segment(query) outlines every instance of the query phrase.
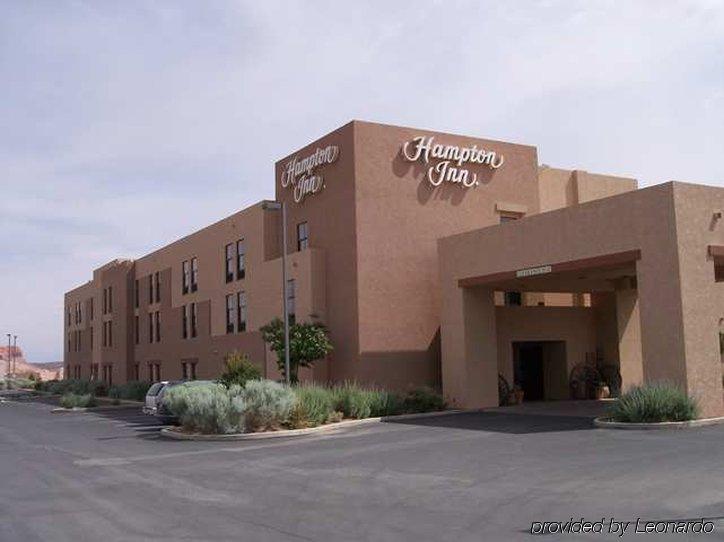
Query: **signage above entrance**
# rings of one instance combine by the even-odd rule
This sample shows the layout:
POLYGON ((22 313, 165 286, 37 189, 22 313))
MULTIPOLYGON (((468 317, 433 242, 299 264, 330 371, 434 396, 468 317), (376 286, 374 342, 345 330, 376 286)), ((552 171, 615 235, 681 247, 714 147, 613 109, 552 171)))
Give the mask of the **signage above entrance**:
POLYGON ((551 273, 552 271, 552 267, 553 266, 549 265, 537 267, 524 269, 516 271, 516 278, 522 278, 551 273))
POLYGON ((435 187, 439 186, 445 181, 453 183, 458 183, 467 188, 478 186, 479 182, 476 173, 463 166, 474 165, 486 165, 493 169, 499 169, 504 164, 504 156, 492 151, 480 148, 476 145, 462 147, 458 146, 434 143, 434 136, 416 136, 409 141, 405 142, 402 148, 402 153, 405 159, 411 162, 419 161, 425 164, 430 163, 431 159, 437 162, 429 166, 427 172, 427 180, 435 187))
POLYGON ((280 181, 282 188, 288 188, 292 186, 294 201, 298 203, 302 202, 306 196, 315 194, 321 191, 324 187, 324 180, 321 174, 315 172, 316 169, 325 165, 333 163, 337 160, 339 153, 339 147, 332 145, 322 148, 318 148, 311 154, 299 160, 296 155, 286 163, 282 172, 280 181))

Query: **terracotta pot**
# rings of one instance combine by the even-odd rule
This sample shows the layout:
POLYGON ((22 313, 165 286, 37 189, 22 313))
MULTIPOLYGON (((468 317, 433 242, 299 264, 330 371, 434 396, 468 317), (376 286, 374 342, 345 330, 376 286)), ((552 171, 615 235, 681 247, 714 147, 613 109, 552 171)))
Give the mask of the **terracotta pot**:
POLYGON ((524 399, 524 391, 522 390, 514 390, 514 395, 516 404, 522 404, 524 399))
POLYGON ((604 385, 605 386, 600 386, 596 387, 595 392, 595 397, 598 401, 599 400, 610 397, 610 390, 608 386, 604 385))

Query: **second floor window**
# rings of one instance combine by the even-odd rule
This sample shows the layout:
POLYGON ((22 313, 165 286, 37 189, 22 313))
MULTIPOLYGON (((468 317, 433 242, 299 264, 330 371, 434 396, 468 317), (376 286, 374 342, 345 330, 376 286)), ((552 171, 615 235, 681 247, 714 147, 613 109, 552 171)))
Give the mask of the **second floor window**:
POLYGON ((140 332, 139 325, 139 317, 137 314, 134 318, 134 341, 137 346, 139 343, 139 336, 140 332))
POLYGON ((188 307, 189 306, 186 305, 182 306, 182 338, 185 339, 188 337, 188 307))
POLYGON ((149 326, 148 328, 149 332, 149 343, 153 343, 154 341, 154 313, 148 313, 148 320, 149 326))
POLYGON ((297 225, 297 250, 299 251, 303 250, 307 248, 309 244, 309 230, 307 222, 302 222, 297 225))
POLYGON ((189 262, 190 261, 186 260, 182 262, 182 294, 187 294, 190 290, 190 267, 189 262))
POLYGON ((235 329, 236 305, 236 295, 226 295, 226 333, 234 333, 235 329))
POLYGON ((134 304, 135 308, 139 308, 139 280, 135 280, 134 287, 134 304))
POLYGON ((194 338, 197 336, 197 304, 193 302, 190 306, 191 326, 191 337, 194 338))
POLYGON ((108 286, 108 311, 110 314, 113 310, 113 293, 112 286, 108 286))
POLYGON ((157 311, 154 313, 155 317, 155 338, 156 342, 160 342, 161 338, 161 330, 160 317, 160 313, 161 312, 157 311))
POLYGON ((240 333, 246 331, 247 327, 247 307, 246 292, 239 292, 238 294, 237 307, 238 305, 237 324, 237 329, 240 333))
POLYGON ((151 274, 148 276, 149 284, 149 291, 148 289, 149 297, 149 304, 153 304, 154 302, 154 276, 155 275, 151 274))
POLYGON ((234 244, 230 243, 225 246, 225 279, 227 283, 228 283, 234 280, 234 244))

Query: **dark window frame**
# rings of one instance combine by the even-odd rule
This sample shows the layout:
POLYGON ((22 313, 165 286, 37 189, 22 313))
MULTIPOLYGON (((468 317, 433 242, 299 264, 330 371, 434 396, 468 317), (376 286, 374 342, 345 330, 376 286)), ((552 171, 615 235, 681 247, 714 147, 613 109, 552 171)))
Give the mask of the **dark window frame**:
POLYGON ((301 251, 309 247, 309 227, 307 221, 304 221, 297 224, 297 251, 301 251))
POLYGON ((245 278, 245 263, 246 250, 244 237, 236 241, 236 276, 238 281, 245 278))
POLYGON ((228 283, 232 282, 234 279, 234 262, 235 258, 234 249, 234 243, 229 243, 225 245, 224 252, 225 266, 224 264, 225 276, 225 282, 228 283))
POLYGON ((230 295, 226 295, 225 307, 226 307, 226 334, 234 333, 236 322, 235 323, 236 311, 235 301, 237 296, 233 294, 228 294, 230 295))
POLYGON ((247 329, 248 307, 248 303, 245 291, 240 291, 237 295, 236 306, 237 304, 237 332, 245 332, 247 329))

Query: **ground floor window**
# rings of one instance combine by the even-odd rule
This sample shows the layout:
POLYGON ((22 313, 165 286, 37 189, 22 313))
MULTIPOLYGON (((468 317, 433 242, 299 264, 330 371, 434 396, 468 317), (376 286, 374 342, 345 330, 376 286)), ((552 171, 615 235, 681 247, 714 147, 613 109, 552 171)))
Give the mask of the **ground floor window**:
POLYGON ((182 380, 197 380, 197 373, 196 369, 197 363, 196 361, 182 361, 182 380))

